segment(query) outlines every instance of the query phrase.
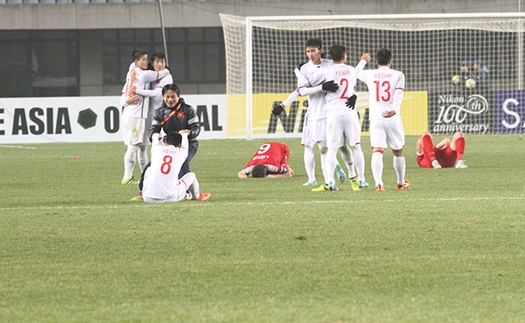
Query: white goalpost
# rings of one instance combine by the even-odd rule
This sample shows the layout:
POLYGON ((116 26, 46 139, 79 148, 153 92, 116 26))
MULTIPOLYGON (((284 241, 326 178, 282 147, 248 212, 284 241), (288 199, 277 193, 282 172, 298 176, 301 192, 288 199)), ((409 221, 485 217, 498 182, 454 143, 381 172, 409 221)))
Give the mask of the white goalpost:
MULTIPOLYGON (((231 138, 274 138, 301 137, 303 119, 309 102, 301 96, 278 117, 270 114, 273 104, 284 100, 297 87, 297 80, 293 72, 295 66, 306 61, 304 43, 309 38, 316 37, 322 40, 325 54, 335 42, 346 46, 349 50, 347 63, 355 66, 363 52, 369 52, 373 57, 379 48, 389 48, 393 55, 393 68, 403 71, 406 77, 406 88, 402 114, 407 135, 418 135, 426 131, 434 133, 451 133, 459 130, 471 134, 493 134, 524 133, 525 107, 523 37, 525 13, 481 13, 477 14, 442 14, 310 16, 244 17, 220 14, 225 40, 227 72, 227 135, 231 138)), ((367 135, 368 96, 366 86, 358 82, 356 89, 363 134, 367 135)), ((366 68, 376 68, 372 60, 366 68)))

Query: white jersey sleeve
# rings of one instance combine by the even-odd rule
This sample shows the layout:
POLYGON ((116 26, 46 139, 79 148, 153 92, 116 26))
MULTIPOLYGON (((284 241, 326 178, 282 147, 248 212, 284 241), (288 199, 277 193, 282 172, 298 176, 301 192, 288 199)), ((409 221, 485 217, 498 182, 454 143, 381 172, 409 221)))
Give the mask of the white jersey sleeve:
POLYGON ((141 80, 144 84, 147 83, 154 82, 165 77, 170 74, 169 69, 165 69, 161 71, 144 70, 141 74, 141 80))
POLYGON ((403 73, 400 73, 394 92, 394 102, 393 107, 397 115, 401 115, 401 105, 403 100, 405 85, 405 77, 403 73))

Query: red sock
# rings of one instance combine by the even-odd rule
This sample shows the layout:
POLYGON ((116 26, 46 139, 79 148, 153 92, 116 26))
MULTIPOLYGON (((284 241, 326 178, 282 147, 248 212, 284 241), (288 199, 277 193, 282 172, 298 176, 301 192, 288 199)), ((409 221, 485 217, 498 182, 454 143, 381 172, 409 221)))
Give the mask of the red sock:
POLYGON ((464 155, 465 145, 465 139, 462 137, 461 137, 457 139, 455 144, 456 144, 457 159, 463 159, 464 155))
POLYGON ((422 137, 423 148, 424 154, 428 156, 430 159, 432 161, 436 159, 435 155, 433 142, 431 136, 427 134, 422 137))

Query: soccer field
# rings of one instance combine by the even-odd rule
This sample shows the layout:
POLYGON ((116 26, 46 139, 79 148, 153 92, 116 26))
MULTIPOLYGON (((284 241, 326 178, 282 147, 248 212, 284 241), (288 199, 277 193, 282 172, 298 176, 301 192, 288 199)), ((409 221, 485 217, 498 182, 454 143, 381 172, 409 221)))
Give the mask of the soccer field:
MULTIPOLYGON (((239 180, 236 176, 263 141, 227 140, 202 141, 192 165, 203 191, 212 192, 210 200, 154 205, 129 200, 139 191, 136 186, 121 185, 125 146, 119 143, 0 145, 0 262, 0 322, 144 321, 154 322, 525 322, 525 195, 524 140, 522 135, 502 136, 467 136, 465 161, 469 169, 420 169, 415 162, 415 137, 408 137, 406 146, 407 178, 413 183, 407 191, 396 191, 391 151, 385 152, 383 177, 386 191, 378 194, 372 187, 355 193, 348 184, 339 184, 339 192, 312 192, 301 184, 307 180, 303 164, 303 150, 298 139, 282 139, 291 149, 290 165, 297 175, 292 178, 239 180)), ((367 180, 373 186, 368 137, 363 137, 367 180)), ((322 182, 319 164, 317 180, 322 182)))

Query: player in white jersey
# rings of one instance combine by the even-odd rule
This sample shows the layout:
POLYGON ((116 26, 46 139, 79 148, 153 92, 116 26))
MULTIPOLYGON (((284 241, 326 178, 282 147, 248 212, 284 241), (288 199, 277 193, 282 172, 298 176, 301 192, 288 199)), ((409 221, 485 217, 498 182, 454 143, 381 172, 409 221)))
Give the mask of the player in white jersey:
MULTIPOLYGON (((144 138, 149 138, 149 131, 151 127, 153 119, 154 111, 161 106, 163 102, 162 89, 166 84, 173 84, 173 78, 171 74, 163 78, 155 81, 148 84, 146 89, 143 89, 132 87, 130 91, 131 94, 136 94, 149 99, 147 114, 145 121, 144 132, 144 138)), ((151 57, 151 64, 154 71, 161 71, 166 69, 166 58, 164 53, 154 53, 151 57)), ((148 162, 147 149, 149 140, 144 139, 142 144, 139 145, 138 158, 140 169, 144 170, 148 162)))
MULTIPOLYGON (((365 167, 364 156, 360 146, 361 138, 361 129, 359 117, 355 106, 347 107, 346 102, 350 97, 354 96, 354 90, 357 79, 357 71, 362 70, 366 64, 370 60, 370 56, 367 52, 361 56, 361 61, 355 68, 345 64, 347 57, 346 48, 339 44, 334 44, 330 49, 330 55, 333 60, 333 66, 324 71, 326 80, 332 81, 340 86, 336 92, 326 92, 324 109, 327 119, 327 152, 326 165, 327 169, 326 174, 325 183, 312 191, 319 191, 336 190, 334 176, 335 166, 337 162, 336 154, 338 149, 346 144, 351 147, 354 157, 354 162, 359 174, 359 181, 366 182, 364 177, 365 167)), ((355 191, 360 189, 358 183, 354 180, 352 187, 355 191)))
POLYGON ((142 197, 145 202, 152 203, 177 202, 185 199, 206 200, 210 197, 210 193, 201 193, 195 173, 191 172, 185 174, 179 181, 178 176, 179 172, 188 154, 188 130, 184 130, 179 133, 175 132, 169 133, 164 141, 160 134, 154 134, 152 138, 151 161, 151 166, 147 168, 144 178, 144 182, 142 190, 142 197), (189 191, 189 196, 186 195, 189 191))
POLYGON ((406 164, 403 154, 403 148, 405 144, 405 138, 403 125, 401 117, 401 107, 405 85, 405 77, 403 73, 390 68, 392 61, 392 53, 387 49, 379 49, 376 54, 376 62, 379 69, 359 71, 357 74, 358 79, 366 83, 369 91, 369 109, 370 131, 370 139, 373 152, 371 165, 373 175, 376 185, 376 191, 380 192, 384 192, 384 185, 382 180, 383 164, 383 155, 384 151, 389 145, 393 153, 393 163, 397 178, 397 190, 404 190, 410 186, 410 182, 405 179, 406 164))
MULTIPOLYGON (((153 71, 147 70, 148 64, 148 56, 146 52, 137 50, 133 52, 135 68, 127 72, 126 83, 122 91, 121 100, 121 106, 125 107, 122 116, 122 127, 124 134, 124 141, 127 146, 127 150, 124 156, 124 175, 121 182, 123 184, 139 184, 132 175, 139 148, 144 142, 145 122, 148 112, 148 108, 145 104, 144 96, 135 95, 136 89, 146 89, 149 84, 170 75, 170 71, 166 69, 159 71, 153 71)), ((142 171, 145 164, 143 159, 140 165, 142 171)))
MULTIPOLYGON (((305 167, 308 177, 308 181, 303 185, 308 186, 313 186, 317 185, 315 174, 315 163, 314 148, 317 143, 321 153, 321 165, 324 177, 326 154, 326 116, 323 112, 324 100, 325 91, 329 91, 335 89, 329 85, 320 86, 323 80, 318 77, 319 71, 326 69, 332 65, 332 60, 322 58, 323 52, 321 39, 316 38, 311 38, 306 41, 305 47, 305 51, 309 61, 301 66, 300 70, 296 68, 294 72, 298 78, 298 88, 282 103, 274 106, 272 113, 278 115, 300 95, 299 89, 306 87, 316 87, 316 90, 311 92, 308 96, 308 109, 305 118, 303 129, 301 144, 305 147, 304 158, 305 167)), ((343 183, 347 176, 337 163, 337 171, 339 179, 343 183)), ((352 163, 352 157, 349 151, 344 156, 342 152, 343 161, 352 163)))

